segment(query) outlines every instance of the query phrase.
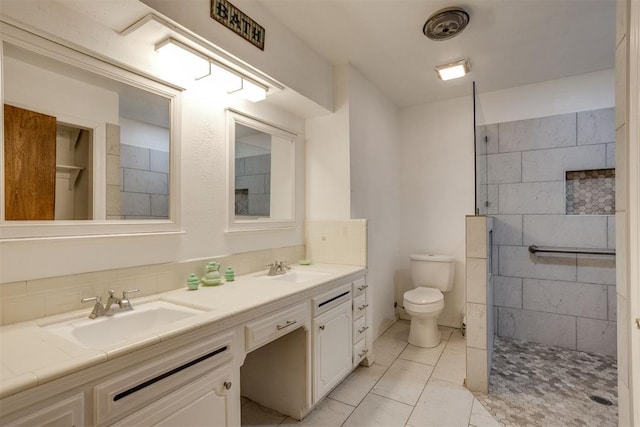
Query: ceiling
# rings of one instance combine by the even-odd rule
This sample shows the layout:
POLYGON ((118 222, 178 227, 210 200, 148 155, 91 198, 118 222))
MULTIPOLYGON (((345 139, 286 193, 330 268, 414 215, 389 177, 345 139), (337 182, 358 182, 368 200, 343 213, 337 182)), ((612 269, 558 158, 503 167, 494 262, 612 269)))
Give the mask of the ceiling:
POLYGON ((335 65, 350 63, 399 107, 404 107, 471 94, 471 81, 476 81, 480 93, 574 75, 614 68, 615 36, 615 0, 465 0, 459 1, 419 0, 258 0, 285 26, 331 63, 335 65), (441 8, 460 5, 470 14, 470 23, 462 33, 448 41, 432 41, 423 36, 422 29, 427 18, 441 8), (472 72, 464 78, 447 82, 439 81, 433 70, 434 66, 464 57, 470 58, 472 72))

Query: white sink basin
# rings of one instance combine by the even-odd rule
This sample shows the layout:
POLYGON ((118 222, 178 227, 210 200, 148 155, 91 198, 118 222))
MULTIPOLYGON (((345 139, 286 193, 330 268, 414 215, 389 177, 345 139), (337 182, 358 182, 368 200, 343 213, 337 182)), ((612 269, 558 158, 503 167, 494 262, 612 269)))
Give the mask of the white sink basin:
POLYGON ((332 273, 309 270, 303 270, 293 269, 295 270, 290 270, 285 273, 272 276, 264 275, 260 277, 270 280, 285 281, 295 283, 304 283, 320 279, 327 276, 332 273))
POLYGON ((88 318, 76 319, 50 325, 43 327, 48 331, 74 342, 82 346, 92 348, 105 346, 172 323, 204 312, 203 311, 162 301, 156 301, 136 306, 131 311, 119 312, 112 315, 93 319, 88 318))

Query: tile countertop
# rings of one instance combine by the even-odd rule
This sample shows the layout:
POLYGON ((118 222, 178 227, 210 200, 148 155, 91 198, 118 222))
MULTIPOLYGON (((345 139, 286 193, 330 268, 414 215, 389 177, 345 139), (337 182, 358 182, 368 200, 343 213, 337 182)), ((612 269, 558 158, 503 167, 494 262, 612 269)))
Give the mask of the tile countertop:
MULTIPOLYGON (((202 310, 203 313, 133 336, 125 336, 122 340, 102 347, 86 348, 49 332, 41 327, 76 318, 80 319, 88 316, 90 308, 31 321, 0 327, 0 399, 98 364, 204 326, 219 323, 228 323, 231 328, 235 323, 233 319, 251 310, 255 310, 266 304, 279 301, 330 282, 364 271, 365 267, 328 264, 314 264, 310 266, 294 266, 293 270, 310 270, 328 273, 320 278, 302 283, 297 283, 274 279, 266 280, 264 271, 236 277, 235 281, 218 286, 206 287, 200 286, 197 291, 189 291, 185 288, 144 298, 132 299, 132 306, 156 300, 161 300, 202 310)), ((256 312, 256 316, 263 314, 256 312)))

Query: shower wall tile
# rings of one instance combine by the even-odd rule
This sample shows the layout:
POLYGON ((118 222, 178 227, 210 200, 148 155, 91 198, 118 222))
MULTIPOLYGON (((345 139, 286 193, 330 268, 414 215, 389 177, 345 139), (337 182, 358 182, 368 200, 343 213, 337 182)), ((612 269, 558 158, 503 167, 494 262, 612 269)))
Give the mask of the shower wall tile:
POLYGON ((476 158, 476 178, 477 176, 476 183, 479 185, 483 185, 487 184, 487 155, 477 155, 476 158))
POLYGON ((466 271, 467 302, 470 302, 480 304, 487 304, 487 260, 482 258, 467 258, 465 267, 466 271))
POLYGON ((607 161, 607 144, 599 144, 595 145, 530 151, 522 153, 522 182, 529 182, 554 181, 562 181, 565 177, 565 171, 570 170, 574 170, 597 169, 606 167, 607 161))
POLYGON ((523 244, 528 245, 593 248, 606 248, 608 239, 608 224, 606 216, 576 216, 554 215, 523 215, 523 244))
POLYGON ((513 183, 517 183, 522 181, 522 156, 520 152, 511 152, 513 153, 493 154, 487 155, 487 182, 490 184, 513 183))
POLYGON ((616 323, 607 321, 583 318, 577 318, 577 350, 582 351, 613 356, 616 356, 616 323))
POLYGON ((576 146, 576 113, 511 122, 499 124, 499 150, 501 153, 505 152, 524 151, 538 149, 552 148, 572 146, 576 146))
POLYGON ((494 215, 494 234, 493 243, 499 245, 523 245, 522 230, 522 215, 494 215))
POLYGON ((157 172, 169 173, 169 153, 167 152, 156 150, 150 150, 150 170, 157 172))
POLYGON ((615 160, 615 141, 614 143, 610 143, 606 144, 606 167, 609 168, 615 168, 616 165, 615 160))
POLYGON ((151 203, 149 194, 139 193, 133 193, 124 192, 120 193, 121 201, 121 215, 146 216, 151 216, 151 203))
POLYGON ((467 314, 466 312, 467 320, 467 328, 466 343, 467 347, 471 347, 486 350, 487 340, 487 308, 486 304, 481 304, 467 303, 467 314))
POLYGON ((124 192, 133 192, 153 194, 168 194, 168 175, 165 173, 152 172, 148 171, 124 168, 124 192))
POLYGON ((476 128, 477 135, 476 135, 478 143, 476 146, 476 154, 494 154, 499 152, 498 141, 498 124, 493 124, 489 125, 483 125, 476 128), (484 141, 486 136, 486 142, 484 141))
POLYGON ((482 216, 466 216, 466 257, 471 258, 487 258, 487 218, 482 216))
POLYGON ((487 350, 477 349, 478 348, 467 347, 466 352, 466 367, 467 371, 466 384, 469 390, 487 393, 488 391, 488 364, 490 363, 488 360, 489 356, 487 350))
POLYGON ((494 184, 489 184, 491 185, 487 185, 487 196, 489 205, 487 208, 487 214, 491 215, 498 214, 499 208, 499 186, 494 184))
POLYGON ((594 255, 578 255, 577 262, 577 281, 591 283, 614 285, 616 284, 616 261, 615 257, 606 257, 594 255))
MULTIPOLYGON (((565 178, 566 171, 603 169, 617 167, 616 176, 624 176, 624 154, 613 142, 624 139, 625 126, 614 131, 619 112, 613 108, 507 123, 498 123, 497 153, 490 148, 491 136, 483 152, 487 161, 482 180, 490 182, 485 198, 497 201, 497 211, 488 207, 487 212, 494 217, 492 273, 494 311, 498 334, 546 344, 577 348, 577 319, 597 320, 599 328, 592 337, 581 337, 581 345, 600 351, 609 336, 603 326, 616 320, 615 287, 615 259, 561 254, 529 254, 527 245, 570 247, 615 247, 615 221, 612 215, 566 217, 567 204, 565 178), (491 186, 497 186, 497 195, 491 195, 491 186), (519 171, 516 161, 520 155, 521 163, 519 171), (520 171, 522 182, 515 182, 520 171), (598 338, 598 330, 605 330, 598 338)), ((624 210, 624 180, 617 179, 617 215, 624 210)), ((619 254, 617 260, 623 262, 624 254, 619 254)), ((491 130, 484 128, 483 132, 490 136, 491 130)))
POLYGON ((547 257, 530 254, 527 247, 513 246, 501 246, 499 253, 499 275, 504 276, 569 281, 576 281, 576 255, 571 255, 547 257))
POLYGON ((577 139, 578 145, 609 143, 615 141, 615 108, 608 108, 597 110, 587 111, 578 113, 577 118, 577 139))
POLYGON ((148 170, 150 165, 150 156, 149 149, 125 144, 121 144, 121 167, 144 170, 148 170))
POLYGON ((541 343, 552 346, 557 346, 576 349, 576 318, 571 316, 499 307, 498 310, 498 330, 500 336, 505 337, 541 343))
POLYGON ((164 195, 156 195, 152 194, 150 196, 151 216, 158 217, 168 216, 169 208, 169 200, 168 196, 164 195))
POLYGON ((607 286, 608 298, 608 320, 616 322, 617 318, 617 301, 616 286, 607 286))
POLYGON ((555 182, 519 183, 513 184, 501 184, 499 187, 499 214, 563 214, 565 210, 565 185, 564 181, 557 181, 555 182))
POLYGON ((523 291, 522 285, 523 279, 519 277, 513 277, 493 276, 494 294, 494 304, 497 306, 522 309, 523 307, 522 303, 523 291))
POLYGON ((572 282, 539 280, 535 279, 523 279, 523 308, 530 310, 606 320, 608 308, 607 300, 608 296, 607 286, 601 285, 572 282))
POLYGON ((616 234, 615 229, 615 216, 612 215, 607 217, 607 248, 614 249, 615 249, 616 245, 615 244, 615 238, 616 234))

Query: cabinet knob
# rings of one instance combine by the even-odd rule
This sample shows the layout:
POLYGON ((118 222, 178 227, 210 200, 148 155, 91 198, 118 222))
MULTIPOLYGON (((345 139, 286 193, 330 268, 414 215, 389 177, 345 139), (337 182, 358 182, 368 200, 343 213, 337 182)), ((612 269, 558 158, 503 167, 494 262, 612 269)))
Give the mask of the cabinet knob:
POLYGON ((362 333, 366 331, 369 327, 367 326, 365 326, 361 328, 358 331, 358 333, 362 333))
POLYGON ((224 387, 224 388, 228 390, 232 387, 232 383, 228 381, 227 381, 223 383, 224 387))
POLYGON ((324 330, 325 329, 325 325, 321 325, 319 326, 320 330, 324 330))
POLYGON ((368 307, 368 304, 364 304, 359 307, 358 308, 359 310, 363 310, 368 307))

